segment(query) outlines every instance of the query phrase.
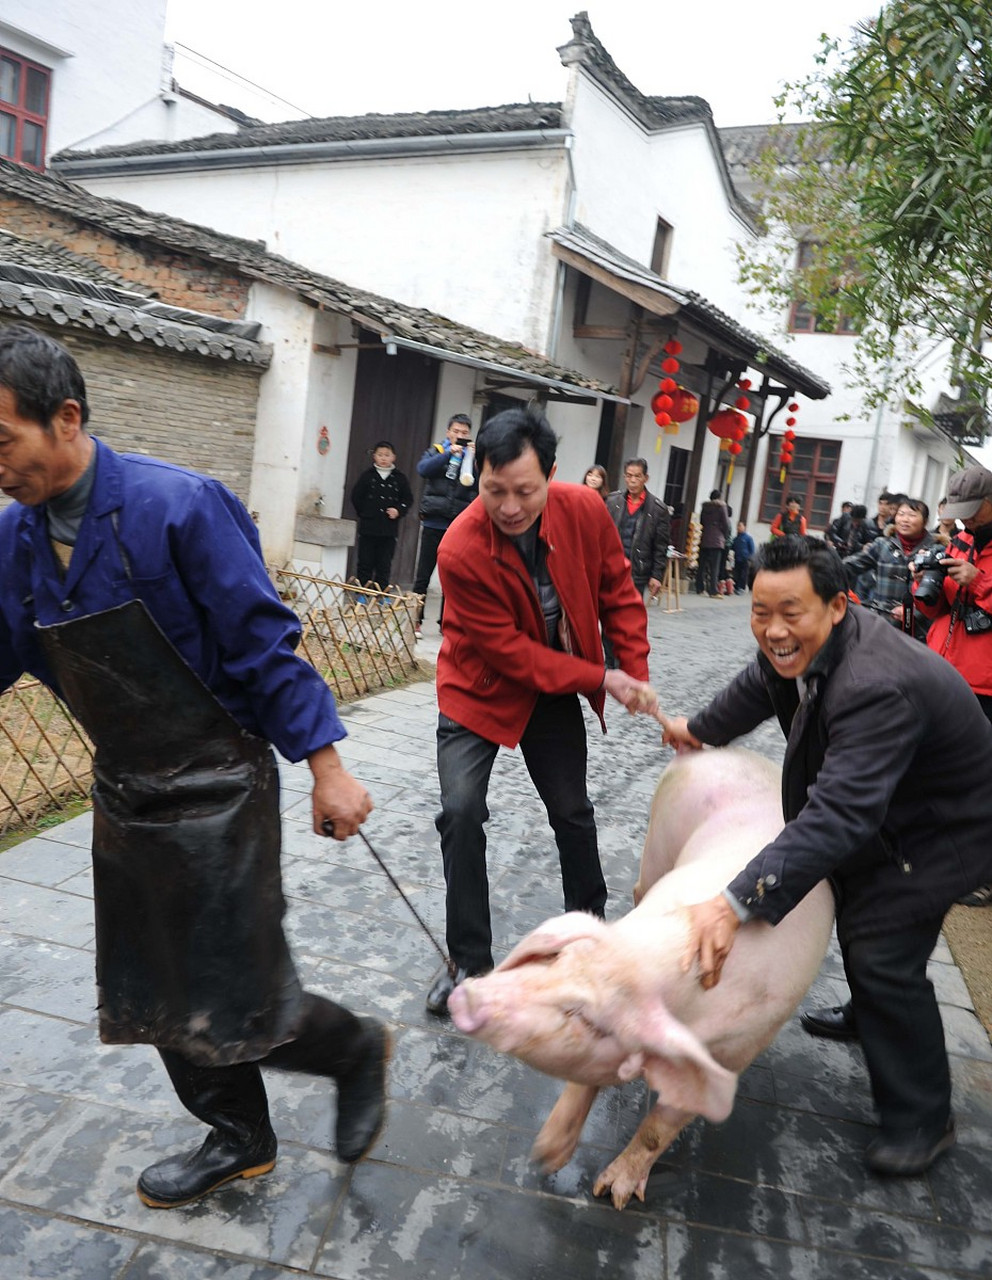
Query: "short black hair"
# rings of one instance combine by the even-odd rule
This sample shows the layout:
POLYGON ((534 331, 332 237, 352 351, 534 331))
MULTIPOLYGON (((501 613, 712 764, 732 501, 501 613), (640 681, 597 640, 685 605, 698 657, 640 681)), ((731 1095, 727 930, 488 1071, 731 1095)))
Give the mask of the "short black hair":
POLYGON ((62 344, 29 326, 12 324, 0 327, 0 386, 7 388, 13 397, 17 413, 49 430, 56 412, 65 400, 71 399, 79 402, 83 426, 88 421, 89 413, 84 379, 74 357, 62 344))
POLYGON ((923 499, 915 499, 904 497, 899 501, 899 507, 906 506, 922 516, 925 525, 929 520, 930 513, 928 504, 923 499))
POLYGON ((867 507, 863 504, 853 504, 850 514, 853 519, 865 519, 867 516, 867 507))
POLYGON ((448 430, 454 423, 462 424, 471 427, 471 419, 467 414, 461 413, 456 413, 448 420, 447 427, 448 430))
POLYGON ((373 445, 371 451, 373 453, 377 451, 381 448, 387 448, 395 454, 396 450, 392 442, 388 440, 380 440, 373 445))
POLYGON ((711 501, 716 500, 720 500, 721 496, 721 492, 719 489, 715 489, 710 492, 709 499, 711 501))
POLYGON ((558 440, 545 416, 532 408, 509 408, 489 419, 479 432, 476 441, 476 459, 480 473, 487 460, 493 469, 506 465, 520 457, 529 448, 534 448, 543 474, 548 477, 555 462, 558 440))
POLYGON ((825 603, 829 603, 839 594, 847 594, 846 576, 840 556, 824 540, 809 536, 789 535, 760 546, 751 564, 751 583, 759 572, 781 572, 804 567, 808 569, 815 592, 825 603))
POLYGON ((790 493, 785 500, 785 506, 795 503, 802 509, 802 500, 800 496, 795 494, 790 493))
POLYGON ((628 459, 624 463, 624 472, 630 466, 638 467, 642 470, 646 477, 648 476, 648 464, 646 459, 642 457, 633 457, 628 459))

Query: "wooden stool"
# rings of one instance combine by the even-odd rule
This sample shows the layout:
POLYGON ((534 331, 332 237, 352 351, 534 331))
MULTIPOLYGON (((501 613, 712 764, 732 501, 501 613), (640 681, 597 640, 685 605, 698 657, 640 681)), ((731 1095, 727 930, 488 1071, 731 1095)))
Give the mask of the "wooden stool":
POLYGON ((680 564, 683 557, 680 553, 669 554, 662 589, 656 598, 659 603, 663 593, 666 600, 665 613, 682 612, 680 600, 681 588, 681 571, 680 564), (674 609, 671 605, 674 596, 674 609))

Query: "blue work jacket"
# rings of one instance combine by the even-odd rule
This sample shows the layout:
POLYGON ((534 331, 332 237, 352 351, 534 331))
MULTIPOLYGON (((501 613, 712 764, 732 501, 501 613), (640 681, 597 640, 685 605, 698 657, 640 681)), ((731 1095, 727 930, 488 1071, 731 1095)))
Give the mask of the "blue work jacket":
POLYGON ((0 512, 0 691, 28 671, 59 692, 35 633, 35 620, 45 626, 96 613, 138 598, 186 662, 242 727, 272 743, 285 757, 295 762, 346 736, 331 693, 317 672, 294 652, 300 637, 300 620, 280 600, 266 573, 255 525, 239 500, 217 481, 152 458, 116 453, 95 439, 97 454, 93 490, 64 578, 47 534, 46 507, 14 504, 0 512))

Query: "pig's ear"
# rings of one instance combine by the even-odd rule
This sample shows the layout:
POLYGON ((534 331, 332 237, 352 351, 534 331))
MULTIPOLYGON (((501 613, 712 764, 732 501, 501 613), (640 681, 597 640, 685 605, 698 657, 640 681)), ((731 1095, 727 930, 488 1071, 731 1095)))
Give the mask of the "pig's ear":
POLYGON ((718 1064, 691 1030, 663 1009, 658 1009, 646 1022, 639 1022, 638 1036, 644 1055, 643 1075, 652 1089, 657 1091, 662 1103, 695 1114, 699 1114, 714 1122, 724 1121, 732 1110, 737 1084, 737 1075, 718 1064))
POLYGON ((558 954, 564 947, 581 939, 596 938, 605 927, 603 920, 583 912, 572 912, 548 920, 524 938, 497 967, 497 971, 504 971, 558 954))

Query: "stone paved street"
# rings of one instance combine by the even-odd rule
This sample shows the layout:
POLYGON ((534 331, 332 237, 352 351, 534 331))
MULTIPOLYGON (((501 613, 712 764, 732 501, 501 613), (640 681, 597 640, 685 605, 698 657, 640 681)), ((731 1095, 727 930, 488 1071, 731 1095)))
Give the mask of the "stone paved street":
MULTIPOLYGON (((307 1078, 267 1074, 280 1158, 272 1175, 228 1186, 197 1206, 169 1212, 148 1211, 133 1192, 143 1166, 202 1137, 202 1126, 181 1110, 152 1049, 101 1047, 95 1033, 89 819, 85 814, 0 855, 0 1280, 271 1280, 296 1274, 351 1280, 676 1280, 757 1279, 902 1280, 992 1276, 992 1052, 949 951, 941 942, 932 964, 952 1056, 961 1141, 925 1178, 886 1182, 861 1167, 873 1117, 859 1048, 811 1040, 793 1021, 742 1078, 737 1107, 723 1126, 694 1122, 650 1177, 646 1201, 619 1213, 590 1194, 595 1175, 628 1140, 647 1104, 640 1082, 600 1095, 575 1159, 555 1177, 543 1178, 527 1163, 530 1144, 558 1094, 560 1084, 461 1036, 424 1012, 424 995, 437 966, 435 952, 360 841, 329 843, 309 831, 307 769, 284 767, 286 927, 306 984, 389 1021, 395 1032, 388 1125, 371 1158, 352 1170, 331 1155, 333 1088, 307 1078)), ((346 707, 345 761, 372 791, 377 806, 365 829, 431 927, 443 933, 443 884, 435 829, 434 690, 426 681, 346 707)), ((496 938, 503 954, 528 929, 561 910, 560 883, 552 837, 518 754, 502 752, 491 789, 490 861, 496 938)), ((606 739, 590 721, 590 784, 597 806, 612 918, 624 911, 636 873, 650 796, 666 757, 655 724, 611 708, 606 739)), ((653 677, 668 711, 691 711, 741 665, 752 650, 746 598, 711 600, 692 596, 680 614, 649 609, 653 677)), ((809 999, 830 1002, 844 993, 838 956, 833 949, 809 999)), ((779 730, 765 725, 750 745, 780 759, 779 730)))

